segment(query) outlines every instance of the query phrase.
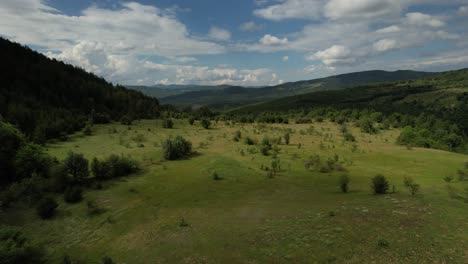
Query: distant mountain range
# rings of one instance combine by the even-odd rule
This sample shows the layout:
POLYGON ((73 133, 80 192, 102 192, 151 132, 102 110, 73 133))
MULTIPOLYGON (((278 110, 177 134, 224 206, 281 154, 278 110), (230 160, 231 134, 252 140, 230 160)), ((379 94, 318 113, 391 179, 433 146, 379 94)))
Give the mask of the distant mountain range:
POLYGON ((434 74, 434 73, 416 71, 402 70, 392 72, 377 70, 367 71, 344 74, 311 80, 285 83, 280 85, 255 88, 247 87, 223 85, 219 86, 198 86, 194 85, 156 86, 152 87, 136 86, 126 86, 132 89, 138 90, 148 95, 156 97, 164 104, 172 104, 178 106, 185 106, 190 105, 195 107, 206 106, 214 109, 225 110, 245 105, 267 101, 283 97, 305 94, 311 92, 335 90, 374 83, 416 79, 434 74))

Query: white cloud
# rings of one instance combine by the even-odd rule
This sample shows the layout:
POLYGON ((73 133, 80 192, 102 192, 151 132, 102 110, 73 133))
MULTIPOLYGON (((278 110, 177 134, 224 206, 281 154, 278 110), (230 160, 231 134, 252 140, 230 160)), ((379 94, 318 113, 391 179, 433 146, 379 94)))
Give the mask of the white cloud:
POLYGON ((259 83, 268 84, 275 84, 277 80, 277 76, 270 69, 246 69, 224 68, 212 68, 201 66, 173 65, 158 64, 151 62, 146 62, 143 67, 147 70, 164 74, 168 74, 173 77, 170 77, 168 83, 191 84, 200 84, 200 83, 212 85, 228 84, 241 85, 258 85, 259 83))
POLYGON ((282 60, 286 62, 287 61, 289 60, 289 57, 287 56, 283 56, 282 60))
POLYGON ((330 0, 325 6, 324 11, 326 17, 333 19, 358 18, 360 19, 377 18, 379 19, 391 17, 392 18, 398 17, 402 9, 401 1, 395 0, 362 0, 358 1, 342 0, 330 0))
POLYGON ((445 22, 442 21, 430 15, 425 14, 417 12, 413 12, 411 13, 407 13, 406 16, 406 23, 410 25, 421 26, 427 26, 436 28, 445 26, 445 22))
POLYGON ((373 44, 373 47, 375 51, 382 52, 388 51, 397 48, 397 41, 393 39, 381 39, 373 44))
POLYGON ((277 4, 266 7, 266 8, 254 10, 255 15, 263 18, 271 20, 278 21, 286 19, 316 19, 320 18, 321 14, 321 9, 323 4, 323 0, 282 0, 280 4, 277 4))
POLYGON ((213 26, 212 28, 211 26, 208 36, 211 38, 219 40, 228 40, 231 38, 231 34, 228 30, 213 26))
POLYGON ((357 59, 353 55, 351 51, 348 47, 341 45, 333 45, 327 49, 314 53, 313 55, 306 58, 308 60, 314 60, 318 59, 322 61, 325 65, 329 66, 342 65, 348 65, 356 63, 357 59))
POLYGON ((468 6, 461 6, 460 8, 459 6, 458 13, 460 15, 468 15, 468 6))
POLYGON ((246 22, 242 24, 241 24, 239 28, 243 31, 255 31, 259 30, 263 28, 263 26, 256 23, 252 21, 248 21, 250 22, 246 22))
POLYGON ((286 38, 279 38, 275 36, 269 35, 271 34, 267 34, 263 36, 259 41, 261 44, 269 46, 284 45, 288 43, 288 39, 286 38))
POLYGON ((177 57, 173 58, 174 61, 182 63, 194 62, 198 60, 197 59, 193 57, 181 56, 183 57, 177 57))
POLYGON ((306 66, 303 70, 303 72, 308 74, 313 73, 322 73, 329 72, 333 72, 337 69, 335 67, 320 65, 308 65, 310 66, 306 66))
POLYGON ((400 32, 401 30, 401 28, 399 26, 393 25, 391 26, 390 26, 377 30, 376 29, 376 33, 381 34, 386 34, 400 32))
POLYGON ((109 46, 114 53, 122 52, 122 47, 126 47, 125 51, 136 54, 170 56, 197 54, 214 54, 224 52, 224 47, 214 43, 200 40, 189 33, 185 25, 180 22, 172 15, 156 7, 130 2, 121 3, 117 9, 103 9, 96 6, 92 6, 84 10, 77 16, 70 16, 59 12, 38 0, 0 1, 0 32, 14 40, 24 44, 43 46, 49 50, 62 51, 73 46, 82 41, 99 42, 109 46))

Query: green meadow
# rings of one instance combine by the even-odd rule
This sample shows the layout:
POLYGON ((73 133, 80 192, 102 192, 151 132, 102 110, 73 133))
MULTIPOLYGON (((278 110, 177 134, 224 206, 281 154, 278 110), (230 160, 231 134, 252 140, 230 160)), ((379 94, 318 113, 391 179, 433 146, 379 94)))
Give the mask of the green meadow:
POLYGON ((84 191, 84 201, 76 204, 66 204, 61 196, 56 197, 59 202, 56 216, 49 220, 41 220, 32 208, 15 208, 0 214, 2 223, 21 227, 25 234, 45 248, 49 262, 60 264, 65 254, 84 263, 99 263, 104 256, 110 256, 117 263, 468 263, 468 182, 457 180, 457 170, 463 169, 468 159, 466 155, 431 149, 409 148, 395 144, 399 129, 386 130, 374 135, 361 133, 358 127, 349 126, 357 142, 344 141, 339 125, 327 122, 308 124, 237 124, 218 122, 209 129, 203 129, 197 122, 192 126, 185 120, 175 120, 174 129, 162 129, 161 120, 141 120, 128 127, 120 124, 95 125, 91 137, 76 132, 68 141, 46 145, 48 153, 62 161, 69 152, 82 153, 90 160, 116 154, 132 157, 139 161, 143 170, 137 174, 102 183, 102 189, 90 187, 84 191), (163 160, 161 143, 166 137, 180 135, 192 142, 195 153, 187 159, 172 161, 163 160), (283 140, 273 145, 282 168, 275 175, 270 174, 273 153, 265 157, 259 150, 259 143, 265 137, 275 139, 283 136, 288 130, 290 134, 290 142, 287 146, 283 140), (384 175, 390 182, 389 194, 375 196, 371 188, 371 178, 378 174, 384 175), (313 166, 307 168, 306 162, 318 156, 322 163, 333 159, 340 169, 329 171, 322 171, 313 166), (403 184, 404 177, 411 177, 421 188, 414 197, 403 184), (350 180, 348 193, 342 193, 338 185, 339 177, 346 173, 350 180), (99 209, 98 214, 88 215, 87 201, 93 201, 99 209), (246 137, 254 139, 258 144, 248 145, 243 142, 246 137), (232 140, 236 131, 241 131, 241 140, 232 140), (448 176, 454 177, 450 183, 443 179, 448 176), (214 180, 215 172, 220 179, 214 180))

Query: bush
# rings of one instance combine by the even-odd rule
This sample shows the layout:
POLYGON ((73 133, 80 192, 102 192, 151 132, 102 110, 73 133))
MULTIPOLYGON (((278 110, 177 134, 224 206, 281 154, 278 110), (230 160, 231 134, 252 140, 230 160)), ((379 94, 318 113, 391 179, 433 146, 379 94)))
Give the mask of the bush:
POLYGON ((14 161, 14 165, 16 169, 16 181, 26 178, 30 177, 34 174, 39 176, 46 177, 48 176, 51 164, 51 160, 49 156, 43 151, 42 147, 34 144, 25 144, 20 148, 16 154, 16 157, 14 161))
POLYGON ((91 124, 88 123, 83 130, 83 134, 87 136, 93 135, 92 134, 92 128, 91 124))
POLYGON ((265 145, 263 145, 262 147, 261 145, 260 151, 262 154, 262 155, 266 156, 270 155, 269 154, 270 147, 265 145))
POLYGON ((241 137, 241 133, 240 131, 236 131, 234 134, 233 140, 237 142, 240 141, 240 140, 242 136, 241 137))
POLYGON ((115 264, 115 262, 108 256, 104 256, 102 262, 104 264, 115 264))
POLYGON ((449 175, 447 176, 446 176, 443 178, 445 182, 450 183, 454 178, 454 177, 449 175))
POLYGON ((126 125, 132 125, 133 121, 133 119, 130 115, 127 115, 123 116, 120 120, 121 124, 126 125))
POLYGON ((52 198, 50 197, 46 197, 39 201, 38 206, 37 204, 36 210, 37 214, 43 219, 47 219, 53 217, 55 214, 56 209, 58 206, 57 202, 52 198))
POLYGON ((192 150, 192 143, 181 136, 177 136, 173 139, 169 138, 170 139, 167 139, 162 143, 163 151, 164 158, 167 160, 176 160, 187 156, 191 154, 192 150))
POLYGON ((191 125, 193 125, 195 121, 196 120, 192 117, 191 116, 188 120, 188 123, 191 125))
POLYGON ((254 145, 255 144, 254 140, 248 137, 244 137, 246 138, 244 140, 245 144, 250 145, 254 145))
POLYGON ((72 177, 72 179, 75 183, 79 183, 83 182, 83 180, 89 176, 88 159, 84 158, 83 154, 79 154, 71 152, 69 152, 64 162, 64 165, 68 174, 72 177))
POLYGON ((211 121, 207 119, 202 119, 200 122, 201 126, 206 129, 209 129, 211 125, 211 121))
POLYGON ((93 174, 96 178, 100 180, 105 180, 125 176, 138 172, 141 169, 137 161, 130 158, 124 156, 120 156, 113 154, 108 157, 102 161, 101 161, 96 158, 94 158, 91 164, 91 170, 93 174))
POLYGON ((218 181, 218 180, 222 180, 222 177, 219 176, 217 172, 214 172, 213 175, 213 180, 218 181))
POLYGON ((0 264, 24 264, 22 263, 34 264, 45 263, 44 258, 44 254, 43 249, 33 244, 24 236, 22 232, 16 229, 3 226, 0 230, 0 264))
POLYGON ((64 193, 64 201, 68 203, 76 203, 81 201, 82 199, 82 190, 80 187, 76 186, 72 186, 68 188, 67 188, 64 193))
POLYGON ((420 185, 415 183, 411 177, 405 177, 404 180, 404 184, 409 190, 412 196, 416 195, 420 188, 420 185))
POLYGON ((168 118, 169 119, 164 119, 162 123, 163 128, 170 129, 172 129, 174 124, 172 119, 168 118))
POLYGON ((285 133, 283 137, 286 145, 289 145, 290 141, 290 134, 289 133, 285 133))
POLYGON ((385 194, 387 191, 389 187, 389 183, 385 177, 385 176, 378 174, 380 175, 376 175, 372 180, 372 188, 375 194, 385 194))
POLYGON ((349 189, 349 176, 345 174, 341 176, 340 175, 339 182, 339 186, 340 188, 343 193, 347 193, 349 189))
POLYGON ((354 142, 356 141, 354 136, 349 132, 346 132, 343 134, 345 141, 354 142))

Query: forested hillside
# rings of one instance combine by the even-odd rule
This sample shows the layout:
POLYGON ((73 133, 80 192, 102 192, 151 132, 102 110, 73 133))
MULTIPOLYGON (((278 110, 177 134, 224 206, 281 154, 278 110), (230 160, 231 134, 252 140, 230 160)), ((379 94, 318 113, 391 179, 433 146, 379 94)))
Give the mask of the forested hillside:
POLYGON ((183 105, 206 106, 217 109, 223 109, 236 107, 248 104, 266 101, 288 96, 297 95, 320 91, 337 90, 359 85, 383 82, 406 80, 410 80, 432 75, 434 73, 402 70, 392 72, 377 70, 367 71, 344 74, 317 79, 302 81, 285 83, 280 85, 257 88, 237 87, 226 87, 223 89, 196 90, 170 96, 160 99, 164 103, 179 105, 183 105))
POLYGON ((384 127, 409 127, 402 132, 401 143, 466 152, 468 139, 468 69, 440 73, 433 76, 410 81, 403 81, 362 86, 336 91, 325 91, 283 98, 263 103, 252 105, 235 110, 232 114, 237 115, 242 114, 249 116, 284 114, 293 114, 305 117, 328 117, 345 122, 351 120, 370 118, 371 122, 384 123, 384 127))
POLYGON ((140 92, 130 90, 118 85, 116 86, 95 75, 81 69, 47 57, 26 47, 0 37, 0 54, 2 59, 0 63, 0 114, 4 120, 16 125, 28 137, 39 143, 51 138, 59 137, 80 129, 84 126, 86 121, 97 123, 105 123, 111 120, 119 120, 123 117, 132 118, 151 118, 159 115, 159 104, 157 99, 147 97, 140 92))

